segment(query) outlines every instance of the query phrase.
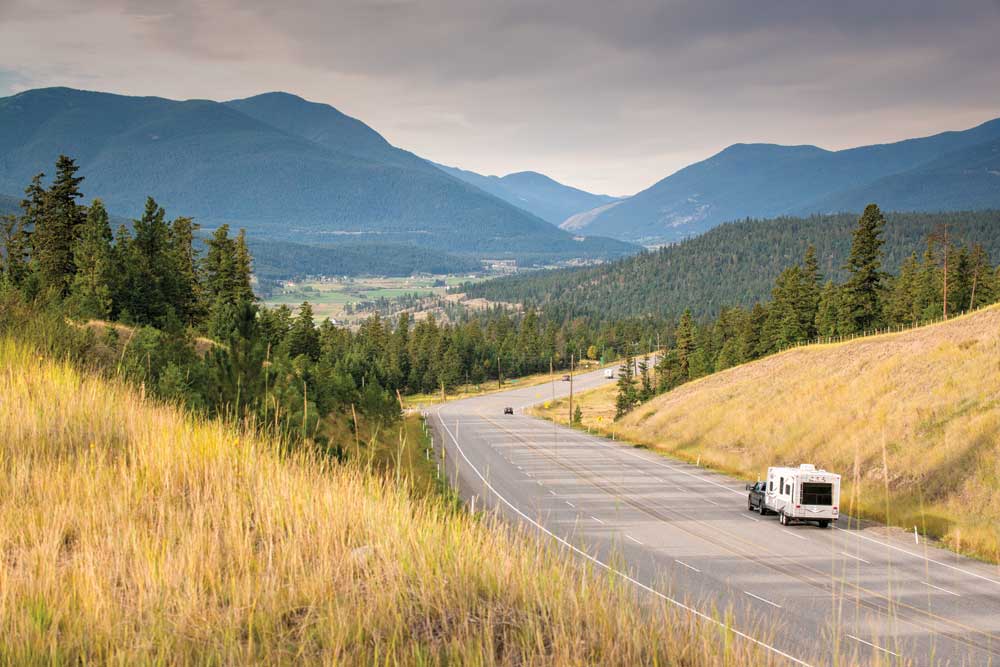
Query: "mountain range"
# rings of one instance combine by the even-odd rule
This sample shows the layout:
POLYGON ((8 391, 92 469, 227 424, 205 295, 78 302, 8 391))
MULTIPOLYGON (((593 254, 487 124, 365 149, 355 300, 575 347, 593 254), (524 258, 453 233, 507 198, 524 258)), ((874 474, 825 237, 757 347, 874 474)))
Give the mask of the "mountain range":
POLYGON ((393 146, 367 125, 332 108, 283 93, 270 93, 223 103, 206 100, 175 101, 156 97, 133 97, 63 88, 36 89, 0 99, 0 194, 17 195, 37 172, 50 172, 59 153, 73 156, 80 164, 85 196, 102 198, 110 211, 129 217, 140 214, 146 195, 151 195, 173 215, 191 215, 208 228, 224 223, 246 228, 251 237, 330 246, 345 242, 418 246, 465 257, 511 257, 538 264, 573 258, 608 258, 634 252, 635 246, 618 240, 579 237, 446 173, 416 155, 393 146))
POLYGON ((700 234, 721 223, 740 219, 861 211, 867 203, 876 202, 886 211, 934 211, 1000 208, 1000 118, 970 129, 892 143, 832 151, 813 146, 786 146, 771 144, 735 144, 707 159, 684 168, 622 202, 576 216, 562 223, 562 227, 580 233, 605 235, 646 245, 669 243, 700 234))
POLYGON ((474 172, 434 163, 436 166, 447 173, 512 204, 528 211, 552 224, 559 225, 576 214, 594 209, 618 201, 618 198, 600 194, 594 194, 560 183, 541 173, 530 171, 512 173, 505 176, 485 176, 474 172))

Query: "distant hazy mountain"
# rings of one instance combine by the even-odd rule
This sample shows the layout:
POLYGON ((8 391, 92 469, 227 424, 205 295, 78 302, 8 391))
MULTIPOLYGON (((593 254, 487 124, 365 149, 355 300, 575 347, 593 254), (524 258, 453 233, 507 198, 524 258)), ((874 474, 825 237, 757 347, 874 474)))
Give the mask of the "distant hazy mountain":
POLYGON ((555 225, 559 225, 576 214, 619 201, 619 199, 608 195, 594 194, 562 184, 542 174, 531 171, 516 172, 503 176, 486 176, 459 168, 433 163, 438 168, 453 176, 473 185, 533 214, 555 225))
POLYGON ((885 210, 940 210, 1000 208, 1000 176, 997 172, 997 142, 1000 138, 1000 118, 966 131, 943 133, 929 137, 831 152, 814 146, 784 146, 769 144, 736 144, 701 162, 686 167, 617 205, 591 214, 574 228, 589 234, 607 235, 648 244, 670 242, 696 235, 726 221, 746 218, 861 210, 868 203, 875 201, 885 210))
POLYGON ((140 214, 146 195, 152 195, 173 215, 191 215, 207 227, 226 222, 247 227, 252 236, 326 245, 342 240, 411 244, 464 255, 530 257, 543 262, 556 258, 617 256, 633 251, 633 246, 609 239, 578 239, 528 213, 444 173, 414 155, 395 148, 369 127, 327 105, 314 104, 290 95, 274 93, 226 103, 201 100, 176 101, 152 97, 131 97, 61 88, 35 90, 0 99, 0 192, 18 194, 37 171, 50 172, 60 152, 75 157, 80 165, 87 197, 101 196, 110 210, 129 216, 140 214))

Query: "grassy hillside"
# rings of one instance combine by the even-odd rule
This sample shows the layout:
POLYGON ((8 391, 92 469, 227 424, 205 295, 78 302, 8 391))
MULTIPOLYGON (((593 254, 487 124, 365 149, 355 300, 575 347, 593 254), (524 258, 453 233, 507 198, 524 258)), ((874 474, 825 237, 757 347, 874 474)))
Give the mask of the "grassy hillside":
MULTIPOLYGON (((1000 562, 1000 354, 1000 307, 994 307, 950 321, 901 333, 856 340, 848 343, 797 348, 686 384, 643 405, 616 423, 612 423, 614 387, 581 396, 585 426, 615 433, 621 439, 650 446, 665 453, 751 479, 763 476, 768 465, 814 463, 844 475, 843 506, 848 512, 935 535, 956 551, 1000 562)), ((566 420, 565 404, 560 402, 541 412, 566 420)))
POLYGON ((283 450, 274 442, 147 401, 125 387, 82 375, 66 364, 50 362, 7 338, 0 343, 0 566, 0 664, 110 663, 133 664, 572 664, 765 665, 768 657, 660 606, 638 604, 633 591, 589 572, 551 547, 448 509, 434 495, 420 500, 390 479, 283 450))

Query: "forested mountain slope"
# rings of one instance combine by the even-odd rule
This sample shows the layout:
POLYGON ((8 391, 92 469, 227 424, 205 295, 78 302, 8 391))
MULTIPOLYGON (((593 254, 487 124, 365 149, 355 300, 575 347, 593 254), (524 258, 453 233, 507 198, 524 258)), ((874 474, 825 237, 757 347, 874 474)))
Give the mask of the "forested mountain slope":
POLYGON ((182 209, 207 227, 227 223, 247 228, 251 236, 277 238, 310 243, 333 243, 346 238, 416 245, 478 255, 560 257, 599 257, 626 254, 633 248, 618 241, 595 239, 581 241, 529 214, 442 172, 416 157, 392 147, 367 126, 325 105, 314 105, 292 96, 268 95, 227 104, 204 100, 175 101, 52 88, 29 91, 0 100, 0 192, 15 194, 62 153, 74 157, 87 175, 85 196, 102 195, 109 210, 128 216, 138 215, 148 194, 169 209, 182 209))
POLYGON ((449 174, 473 185, 531 213, 555 225, 559 225, 576 214, 597 208, 620 200, 607 195, 594 194, 562 184, 540 173, 529 171, 512 173, 505 176, 487 176, 455 167, 436 164, 434 165, 449 174))
POLYGON ((888 210, 922 210, 929 211, 1000 208, 1000 176, 995 175, 995 146, 1000 137, 1000 118, 971 129, 893 143, 830 152, 815 146, 786 146, 771 144, 736 144, 703 161, 686 167, 621 203, 596 215, 581 229, 585 233, 607 235, 647 244, 670 242, 699 234, 721 223, 748 217, 768 217, 849 211, 858 212, 874 200, 888 210))
MULTIPOLYGON (((529 273, 484 282, 462 288, 472 297, 542 306, 553 316, 589 315, 602 320, 643 315, 677 315, 688 307, 696 316, 717 314, 721 308, 736 305, 748 306, 769 296, 776 277, 784 268, 800 260, 809 244, 815 245, 823 279, 842 279, 857 216, 852 214, 746 221, 721 225, 703 235, 673 245, 600 266, 529 273)), ((911 253, 921 254, 927 238, 939 225, 948 224, 952 242, 966 244, 981 243, 994 261, 1000 257, 1000 210, 935 214, 921 213, 886 213, 885 246, 885 269, 894 273, 911 253)))

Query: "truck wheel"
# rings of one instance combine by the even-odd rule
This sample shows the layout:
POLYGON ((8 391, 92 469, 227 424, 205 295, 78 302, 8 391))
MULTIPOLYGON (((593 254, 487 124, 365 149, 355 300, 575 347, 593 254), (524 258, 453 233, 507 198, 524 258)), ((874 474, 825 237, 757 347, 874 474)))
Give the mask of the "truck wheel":
POLYGON ((749 498, 748 501, 748 511, 753 511, 754 509, 752 503, 752 502, 749 498))
POLYGON ((768 513, 764 506, 763 501, 762 501, 760 505, 758 507, 758 511, 761 516, 765 516, 768 513))

